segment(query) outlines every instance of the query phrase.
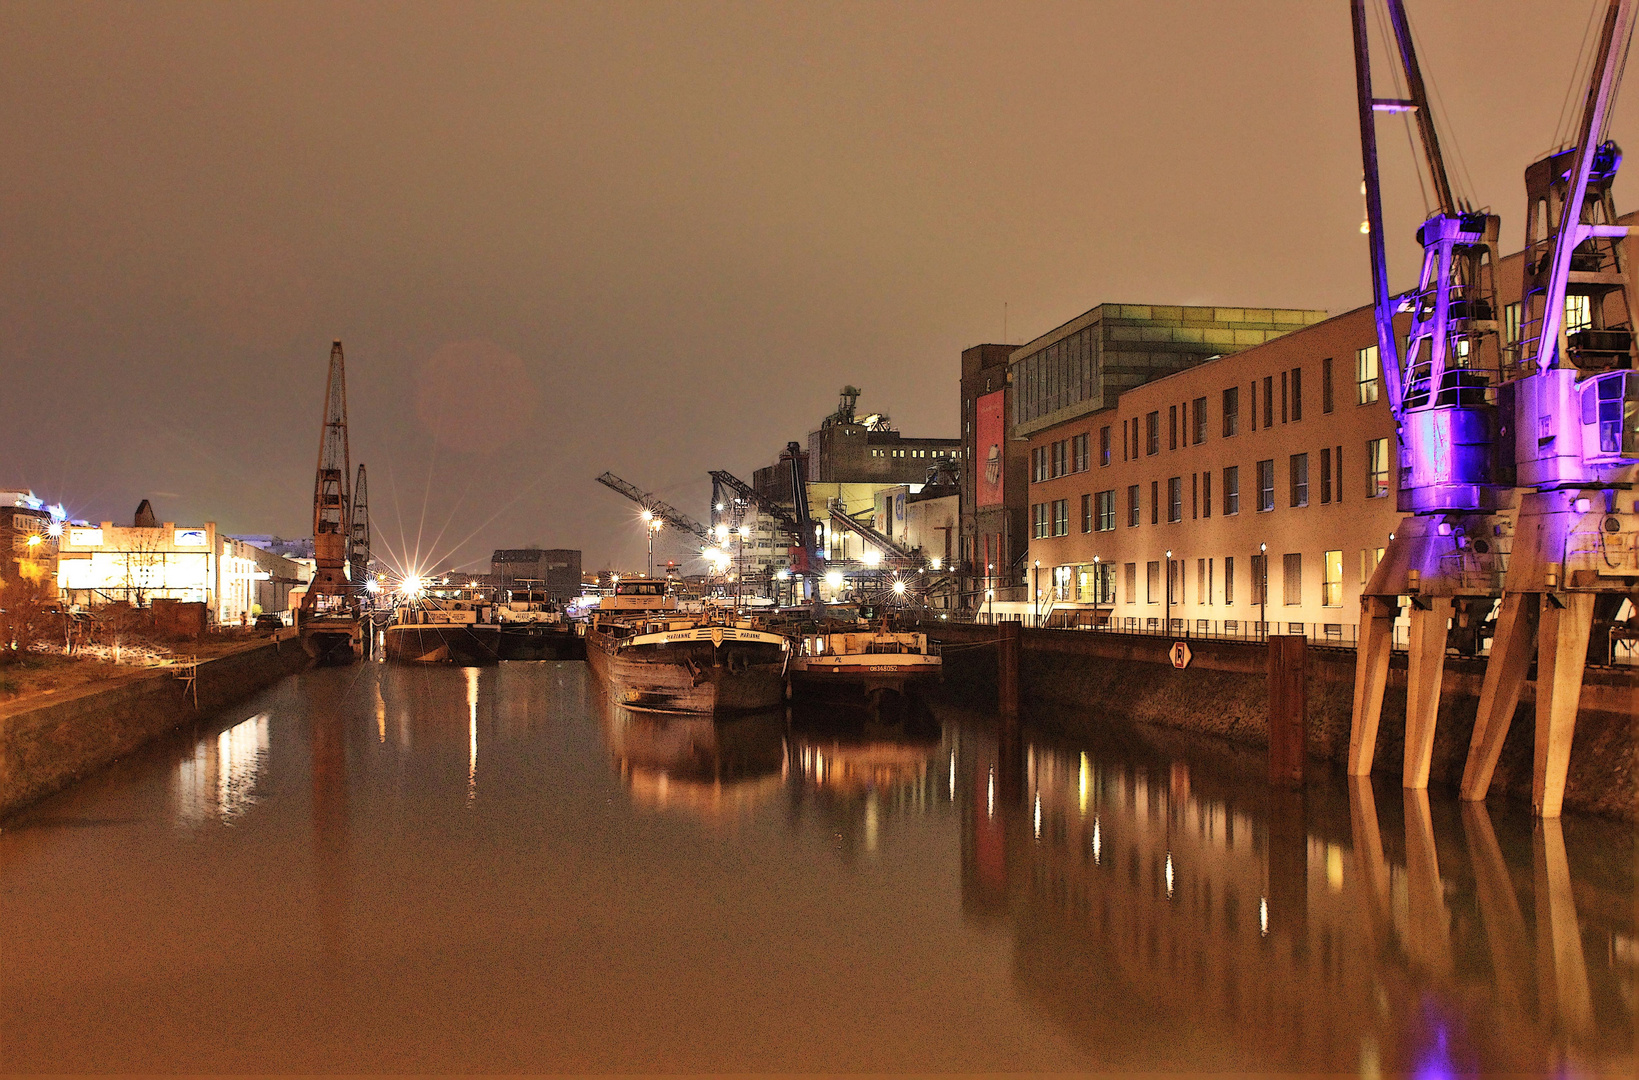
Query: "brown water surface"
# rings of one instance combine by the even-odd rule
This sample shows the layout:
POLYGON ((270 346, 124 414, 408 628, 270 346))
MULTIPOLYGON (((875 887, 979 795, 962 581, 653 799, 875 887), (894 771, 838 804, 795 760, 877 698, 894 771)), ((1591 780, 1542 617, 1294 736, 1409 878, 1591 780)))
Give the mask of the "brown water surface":
POLYGON ((1112 727, 1095 738, 998 741, 993 723, 949 708, 890 727, 843 716, 761 716, 719 723, 650 717, 609 706, 578 662, 473 669, 366 666, 311 671, 282 682, 221 723, 178 734, 7 823, 0 837, 0 1067, 9 1072, 1073 1070, 1632 1071, 1636 1013, 1635 854, 1631 830, 1584 818, 1537 824, 1517 810, 1322 778, 1303 793, 1269 793, 1257 759, 1159 732, 1112 727))

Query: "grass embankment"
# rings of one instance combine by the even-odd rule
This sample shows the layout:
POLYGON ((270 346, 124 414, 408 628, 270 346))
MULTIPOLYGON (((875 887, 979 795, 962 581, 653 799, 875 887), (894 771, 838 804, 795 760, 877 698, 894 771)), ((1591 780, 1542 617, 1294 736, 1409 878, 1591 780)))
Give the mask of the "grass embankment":
POLYGON ((73 690, 151 669, 187 656, 205 660, 233 651, 248 642, 263 640, 271 635, 234 630, 210 634, 196 641, 157 643, 142 641, 121 649, 128 661, 117 663, 89 650, 70 656, 57 652, 35 652, 17 653, 0 663, 0 705, 11 706, 32 698, 67 690, 73 690))

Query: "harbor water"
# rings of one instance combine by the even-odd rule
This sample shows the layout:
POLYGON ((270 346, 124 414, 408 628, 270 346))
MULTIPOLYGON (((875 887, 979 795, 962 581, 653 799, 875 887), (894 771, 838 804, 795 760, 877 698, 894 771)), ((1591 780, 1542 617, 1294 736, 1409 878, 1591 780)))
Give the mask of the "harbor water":
POLYGON ((709 721, 630 712, 608 703, 582 663, 536 662, 475 668, 362 665, 308 671, 272 687, 218 723, 192 725, 7 822, 0 839, 0 1067, 9 1072, 397 1072, 1295 1070, 1352 1072, 1633 1072, 1638 962, 1634 833, 1621 825, 1578 817, 1538 823, 1513 806, 1473 806, 1324 774, 1302 791, 1270 791, 1260 756, 1155 730, 1029 716, 1016 740, 983 713, 947 703, 882 722, 843 711, 709 721))

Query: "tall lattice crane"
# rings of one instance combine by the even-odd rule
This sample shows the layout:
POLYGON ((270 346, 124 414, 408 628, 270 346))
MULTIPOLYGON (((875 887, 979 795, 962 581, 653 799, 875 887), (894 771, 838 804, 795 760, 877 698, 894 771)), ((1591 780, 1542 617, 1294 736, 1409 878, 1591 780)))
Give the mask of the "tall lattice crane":
POLYGON ((348 441, 344 354, 340 340, 333 343, 330 359, 313 499, 313 522, 316 571, 302 602, 304 610, 325 606, 321 598, 347 596, 351 590, 345 573, 351 530, 347 483, 351 465, 348 441))
POLYGON ((369 520, 366 467, 360 462, 357 471, 350 514, 351 527, 348 560, 350 581, 355 589, 364 589, 371 558, 371 538, 369 520))
POLYGON ((1400 509, 1410 515, 1401 522, 1363 593, 1348 770, 1357 776, 1370 773, 1401 599, 1410 600, 1410 658, 1403 784, 1408 788, 1427 787, 1448 638, 1469 654, 1479 651, 1483 623, 1501 592, 1500 538, 1508 529, 1497 512, 1510 504, 1514 492, 1499 448, 1499 386, 1503 375, 1497 316, 1496 277, 1499 218, 1459 201, 1449 179, 1403 2, 1384 0, 1406 97, 1381 97, 1374 89, 1365 0, 1351 3, 1374 312, 1382 377, 1397 426, 1400 509), (1400 296, 1389 291, 1375 117, 1384 112, 1414 117, 1437 207, 1416 232, 1424 252, 1416 287, 1400 296), (1408 318, 1404 348, 1396 328, 1408 318))
POLYGON ((1625 603, 1639 609, 1639 384, 1634 345, 1635 284, 1620 243, 1631 231, 1618 223, 1610 190, 1621 160, 1621 151, 1605 136, 1634 30, 1635 0, 1609 0, 1602 19, 1574 145, 1533 164, 1526 172, 1528 203, 1518 380, 1513 387, 1513 444, 1522 496, 1514 545, 1461 790, 1464 799, 1482 799, 1487 792, 1533 656, 1537 661, 1533 810, 1543 818, 1560 815, 1584 671, 1595 627, 1602 629, 1601 656, 1610 646, 1610 627, 1625 603))

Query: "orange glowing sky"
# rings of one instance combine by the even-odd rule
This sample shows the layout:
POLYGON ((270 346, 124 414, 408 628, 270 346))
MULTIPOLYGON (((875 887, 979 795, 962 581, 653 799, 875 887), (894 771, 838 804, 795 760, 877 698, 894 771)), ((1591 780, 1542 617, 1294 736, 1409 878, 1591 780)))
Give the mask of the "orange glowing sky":
MULTIPOLYGON (((215 519, 232 532, 306 533, 329 340, 345 341, 354 460, 369 463, 375 528, 395 552, 442 531, 438 552, 482 569, 492 548, 532 543, 585 548, 588 567, 642 563, 635 509, 592 482, 606 468, 702 516, 713 467, 748 474, 816 424, 848 382, 910 435, 956 435, 960 349, 1004 337, 1019 343, 1105 301, 1353 308, 1368 298, 1347 3, 1146 3, 726 4, 0 3, 0 401, 0 487, 27 485, 81 517, 125 519, 144 496, 166 520, 215 519)), ((1505 248, 1518 247, 1525 164, 1551 147, 1591 4, 1409 0, 1462 185, 1503 215, 1505 248)), ((1421 203, 1398 120, 1381 126, 1398 278, 1404 278, 1421 203)), ((1619 99, 1614 138, 1631 144, 1636 110, 1619 99)))

